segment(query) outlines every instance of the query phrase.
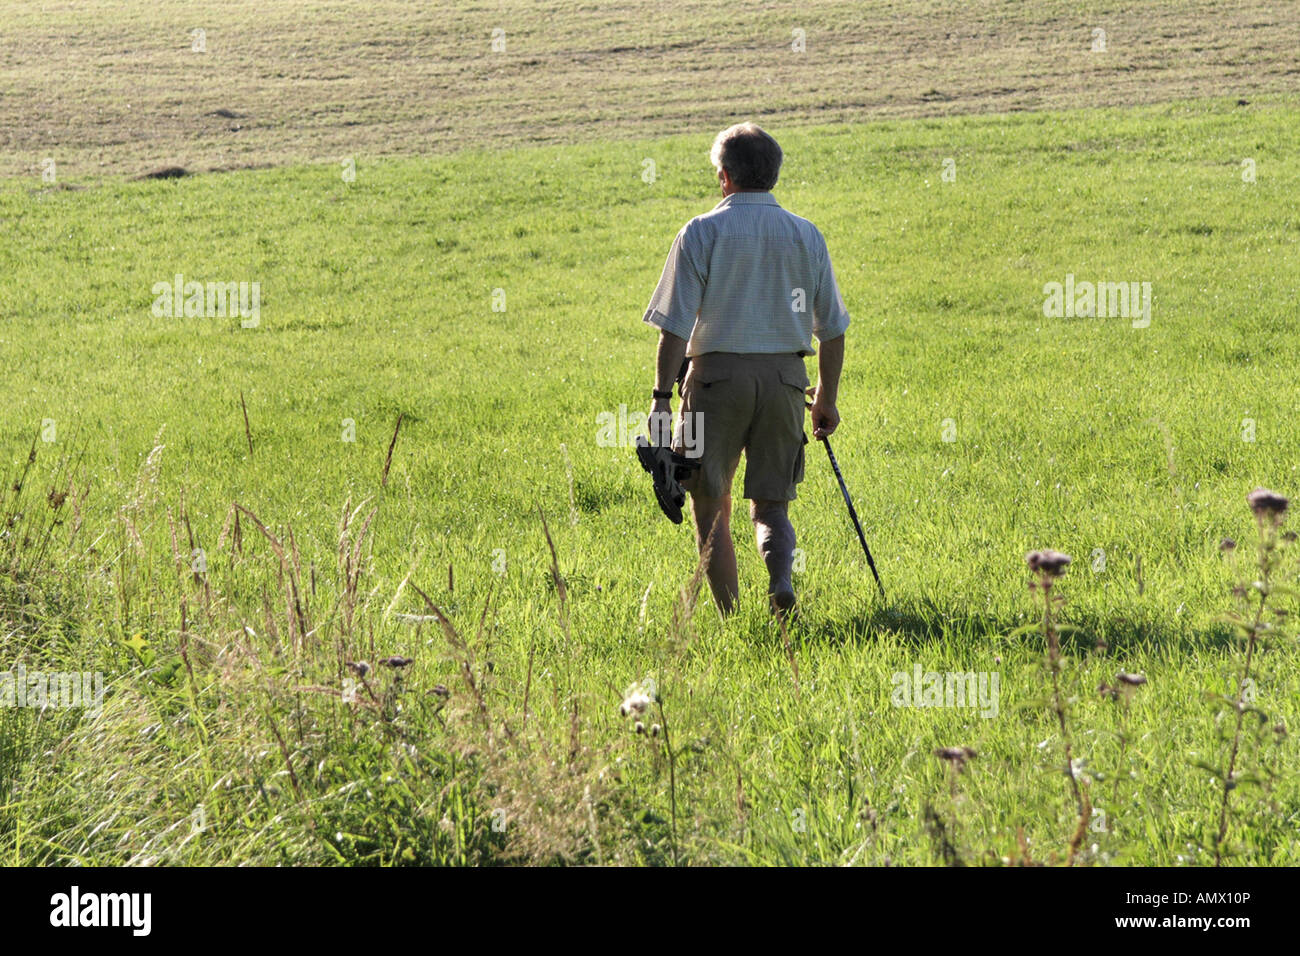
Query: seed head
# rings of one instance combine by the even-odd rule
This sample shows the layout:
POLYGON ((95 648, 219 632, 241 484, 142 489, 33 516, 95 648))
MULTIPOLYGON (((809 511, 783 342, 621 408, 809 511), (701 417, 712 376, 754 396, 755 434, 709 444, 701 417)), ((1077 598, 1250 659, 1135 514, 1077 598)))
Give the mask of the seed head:
POLYGON ((627 688, 619 708, 621 715, 626 716, 633 714, 643 714, 651 704, 657 700, 657 686, 652 678, 647 679, 634 683, 627 688))
POLYGON ((413 658, 397 656, 391 656, 389 657, 380 659, 378 663, 384 666, 400 669, 405 667, 413 663, 413 658))
POLYGON ((1148 682, 1145 676, 1137 674, 1129 674, 1122 671, 1116 675, 1116 680, 1120 683, 1133 687, 1144 685, 1148 682))
POLYGON ((370 672, 371 668, 367 662, 363 661, 353 662, 349 661, 345 664, 351 671, 361 677, 365 677, 370 672))
POLYGON ((624 699, 620 707, 621 713, 626 716, 632 713, 640 714, 645 712, 651 702, 649 697, 642 693, 633 693, 624 699))

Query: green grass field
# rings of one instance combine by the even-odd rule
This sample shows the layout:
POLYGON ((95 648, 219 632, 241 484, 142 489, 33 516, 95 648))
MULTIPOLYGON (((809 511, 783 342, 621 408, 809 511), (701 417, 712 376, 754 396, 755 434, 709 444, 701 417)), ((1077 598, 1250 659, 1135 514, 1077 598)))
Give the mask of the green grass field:
MULTIPOLYGON (((333 162, 158 182, 0 183, 0 404, 5 473, 0 652, 11 667, 104 672, 103 714, 0 707, 0 856, 6 863, 475 863, 480 862, 969 864, 1065 861, 1078 824, 1051 689, 1025 551, 1053 546, 1076 558, 1064 579, 1062 689, 1079 780, 1094 811, 1071 862, 1138 865, 1211 863, 1243 654, 1225 620, 1235 583, 1256 580, 1250 488, 1296 491, 1297 128, 1295 100, 1265 97, 1112 110, 902 120, 774 131, 788 155, 777 199, 823 229, 853 321, 835 445, 889 594, 878 599, 826 461, 813 456, 792 515, 800 537, 802 615, 785 639, 768 617, 749 523, 737 518, 742 610, 722 622, 705 591, 690 614, 691 534, 660 518, 630 448, 599 444, 597 417, 626 405, 634 428, 647 404, 654 336, 639 320, 676 228, 717 201, 706 154, 713 130, 667 139, 360 162, 350 184, 333 162), (1152 283, 1152 321, 1044 317, 1044 286, 1066 278, 1152 283), (154 317, 154 283, 187 280, 260 282, 260 320, 154 317), (893 674, 997 672, 998 712, 892 706, 893 674), (625 687, 648 676, 657 682, 667 736, 637 735, 619 709, 625 687), (1125 704, 1097 693, 1120 669, 1149 679, 1125 704), (932 751, 963 745, 978 752, 957 774, 932 751), (403 671, 377 666, 389 654, 414 658, 403 671), (344 662, 373 665, 358 685, 344 662)), ((1295 631, 1280 616, 1268 648, 1254 657, 1255 704, 1242 737, 1226 852, 1233 863, 1295 864, 1300 792, 1294 773, 1297 700, 1295 631)), ((1295 584, 1297 561, 1283 556, 1275 580, 1295 584)))

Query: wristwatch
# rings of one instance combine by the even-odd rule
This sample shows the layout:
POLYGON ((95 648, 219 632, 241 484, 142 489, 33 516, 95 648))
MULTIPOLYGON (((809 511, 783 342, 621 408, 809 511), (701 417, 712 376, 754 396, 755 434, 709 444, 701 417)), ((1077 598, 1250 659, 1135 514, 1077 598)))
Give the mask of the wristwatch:
POLYGON ((652 397, 656 400, 671 400, 672 396, 672 390, 663 391, 656 389, 652 389, 652 397))

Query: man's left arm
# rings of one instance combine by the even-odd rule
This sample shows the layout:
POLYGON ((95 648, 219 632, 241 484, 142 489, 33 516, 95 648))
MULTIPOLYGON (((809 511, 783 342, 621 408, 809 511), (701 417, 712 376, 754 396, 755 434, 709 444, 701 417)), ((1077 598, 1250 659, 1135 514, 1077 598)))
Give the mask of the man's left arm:
POLYGON ((823 257, 818 285, 814 300, 814 316, 813 331, 819 342, 818 358, 819 378, 817 386, 808 390, 813 400, 811 415, 815 438, 822 439, 833 433, 839 424, 840 418, 837 406, 839 384, 845 352, 845 336, 850 320, 823 239, 822 243, 823 257))

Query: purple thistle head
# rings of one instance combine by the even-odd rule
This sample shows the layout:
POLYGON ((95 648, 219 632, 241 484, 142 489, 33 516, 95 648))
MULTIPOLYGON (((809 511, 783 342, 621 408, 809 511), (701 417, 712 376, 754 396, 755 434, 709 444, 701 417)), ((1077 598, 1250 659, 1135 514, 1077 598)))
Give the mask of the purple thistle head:
POLYGON ((1257 488, 1247 495, 1247 502, 1255 515, 1261 522, 1267 520, 1275 524, 1279 524, 1285 516, 1289 503, 1287 498, 1273 491, 1263 488, 1257 488))
POLYGON ((1026 556, 1026 562, 1031 571, 1039 573, 1048 578, 1055 578, 1061 576, 1072 560, 1070 556, 1061 552, 1049 549, 1029 552, 1026 556))

